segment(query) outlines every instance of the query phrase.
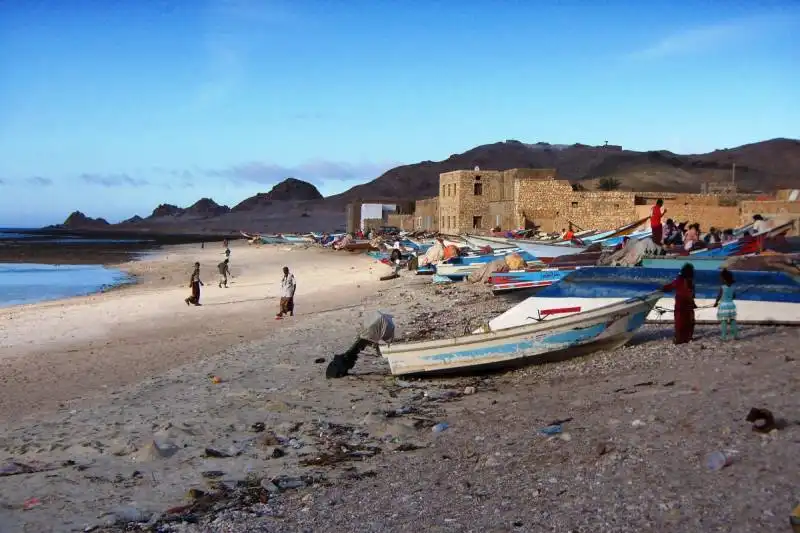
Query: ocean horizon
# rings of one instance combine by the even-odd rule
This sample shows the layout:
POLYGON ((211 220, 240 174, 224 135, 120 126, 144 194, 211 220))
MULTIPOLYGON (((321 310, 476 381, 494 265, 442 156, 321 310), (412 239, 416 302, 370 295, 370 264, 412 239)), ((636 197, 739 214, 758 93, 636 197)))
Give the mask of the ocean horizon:
POLYGON ((19 227, 4 227, 0 226, 0 241, 5 240, 17 241, 30 239, 41 243, 56 244, 103 244, 126 243, 143 243, 154 242, 153 239, 139 238, 105 238, 87 237, 68 235, 57 235, 49 234, 41 228, 19 227))

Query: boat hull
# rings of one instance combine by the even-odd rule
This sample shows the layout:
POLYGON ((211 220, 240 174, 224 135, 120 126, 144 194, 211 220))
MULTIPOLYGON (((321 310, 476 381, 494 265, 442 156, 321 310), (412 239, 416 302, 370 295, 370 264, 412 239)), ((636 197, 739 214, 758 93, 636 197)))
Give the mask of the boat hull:
POLYGON ((710 271, 720 270, 727 259, 725 258, 693 258, 689 257, 677 258, 663 257, 665 258, 646 258, 641 261, 641 266, 645 268, 668 269, 680 270, 685 264, 689 263, 693 265, 695 270, 710 271))
POLYGON ((517 290, 536 288, 548 286, 562 279, 576 269, 574 268, 545 268, 547 269, 503 272, 501 273, 493 273, 490 277, 491 290, 495 293, 499 293, 517 290))
POLYGON ((556 320, 525 325, 500 331, 489 331, 456 338, 424 342, 395 344, 382 349, 394 375, 456 373, 492 368, 553 362, 585 354, 598 349, 617 347, 626 343, 643 323, 658 298, 659 294, 652 294, 556 320))
MULTIPOLYGON (((492 331, 518 327, 540 321, 552 320, 585 312, 624 301, 624 298, 566 298, 533 296, 490 321, 489 326, 492 331)), ((737 322, 741 324, 762 325, 800 325, 800 303, 745 300, 736 300, 737 314, 737 322)), ((653 309, 647 316, 647 323, 674 323, 674 297, 665 295, 658 300, 653 309)), ((698 307, 695 311, 695 319, 698 324, 719 323, 716 315, 717 309, 713 307, 714 299, 696 299, 698 307)))

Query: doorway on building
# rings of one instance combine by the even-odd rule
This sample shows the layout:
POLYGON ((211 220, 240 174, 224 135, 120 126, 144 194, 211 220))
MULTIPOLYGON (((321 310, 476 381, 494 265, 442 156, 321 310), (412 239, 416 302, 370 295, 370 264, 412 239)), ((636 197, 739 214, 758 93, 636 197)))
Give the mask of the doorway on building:
POLYGON ((480 229, 482 226, 482 216, 473 216, 473 223, 472 225, 473 229, 480 229))

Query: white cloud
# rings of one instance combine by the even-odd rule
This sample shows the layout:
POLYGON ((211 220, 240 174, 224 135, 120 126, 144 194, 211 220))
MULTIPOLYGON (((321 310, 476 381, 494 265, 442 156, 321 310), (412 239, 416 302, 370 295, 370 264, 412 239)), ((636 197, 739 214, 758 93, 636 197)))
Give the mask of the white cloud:
POLYGON ((286 166, 272 163, 252 162, 233 166, 226 169, 208 170, 203 173, 211 177, 221 177, 237 183, 243 183, 247 182, 265 184, 271 184, 292 177, 317 184, 329 181, 371 180, 397 165, 396 163, 373 163, 367 162, 354 164, 317 159, 295 166, 286 166))
POLYGON ((79 178, 87 183, 107 187, 118 187, 122 186, 133 187, 141 187, 150 184, 146 179, 134 178, 127 174, 122 173, 118 174, 106 174, 84 173, 79 176, 79 178))
POLYGON ((630 56, 636 59, 660 59, 674 56, 697 53, 702 53, 723 47, 741 43, 751 39, 763 37, 780 28, 793 23, 798 19, 792 14, 782 13, 751 16, 719 23, 684 29, 665 36, 659 40, 640 50, 633 52, 630 56))

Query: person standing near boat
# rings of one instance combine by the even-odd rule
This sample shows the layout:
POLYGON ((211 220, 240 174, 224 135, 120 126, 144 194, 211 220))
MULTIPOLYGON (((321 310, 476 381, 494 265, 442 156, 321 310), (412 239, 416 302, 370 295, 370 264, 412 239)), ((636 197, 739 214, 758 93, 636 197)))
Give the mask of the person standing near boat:
POLYGON ((195 262, 193 271, 190 277, 189 287, 191 288, 191 295, 184 300, 187 306, 191 305, 200 306, 200 287, 204 285, 200 278, 200 262, 195 262))
POLYGON ((566 241, 572 241, 574 238, 575 234, 574 232, 572 223, 570 223, 568 227, 568 230, 563 235, 563 240, 566 241))
POLYGON ((738 327, 736 320, 737 315, 735 301, 734 303, 735 293, 733 288, 734 278, 732 274, 728 269, 724 268, 720 273, 722 283, 714 305, 717 309, 717 317, 720 321, 721 335, 723 341, 733 339, 738 340, 739 336, 738 327))
POLYGON ((663 234, 662 217, 666 214, 667 210, 662 208, 664 202, 663 199, 659 198, 651 210, 650 223, 652 234, 652 239, 658 246, 662 245, 663 234))
POLYGON ((663 292, 670 292, 675 291, 674 322, 675 333, 674 338, 674 344, 682 344, 690 342, 693 336, 695 325, 695 314, 696 304, 694 299, 695 295, 694 276, 694 266, 687 262, 681 269, 676 279, 662 288, 663 292))
POLYGON ((764 219, 762 215, 758 214, 753 215, 753 233, 756 235, 766 232, 769 228, 769 223, 764 219))
POLYGON ((288 267, 283 267, 283 278, 281 282, 281 291, 280 308, 279 312, 276 316, 276 319, 282 319, 285 314, 293 317, 294 303, 294 296, 296 289, 296 282, 293 274, 291 274, 288 267))

